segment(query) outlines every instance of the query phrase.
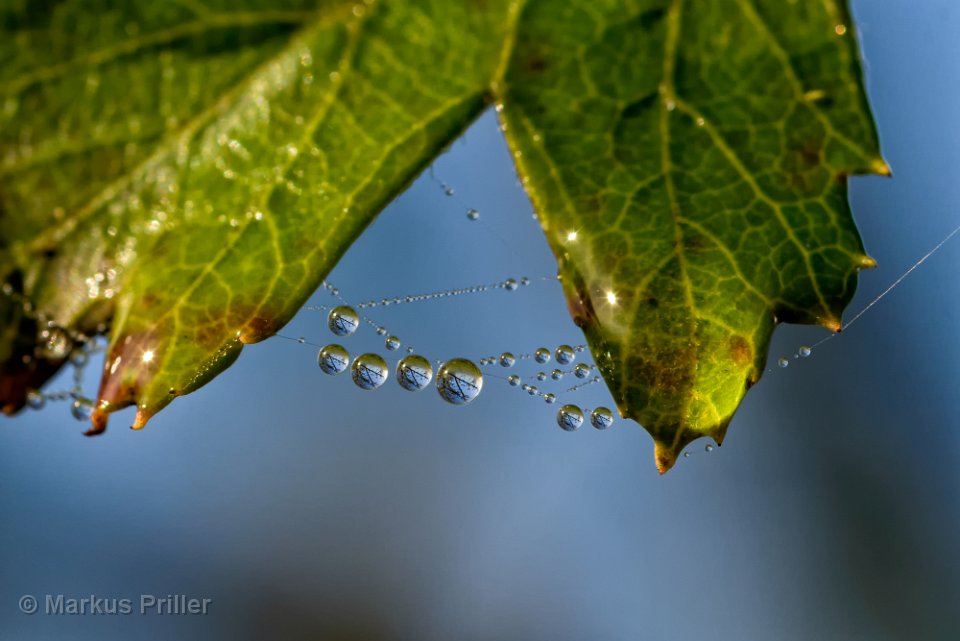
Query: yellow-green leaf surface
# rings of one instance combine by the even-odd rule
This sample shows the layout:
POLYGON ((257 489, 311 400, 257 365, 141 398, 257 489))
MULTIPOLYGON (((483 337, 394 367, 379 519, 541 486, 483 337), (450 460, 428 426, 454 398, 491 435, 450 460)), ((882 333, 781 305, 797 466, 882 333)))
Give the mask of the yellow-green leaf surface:
POLYGON ((832 2, 665 0, 383 0, 365 3, 295 0, 189 0, 174 2, 0 0, 0 277, 7 283, 0 301, 0 404, 10 413, 63 362, 64 352, 50 349, 50 333, 89 334, 109 326, 110 344, 92 431, 103 430, 109 412, 135 403, 137 428, 175 397, 196 389, 234 361, 244 344, 265 339, 288 321, 372 218, 489 104, 496 103, 518 166, 558 260, 574 320, 580 324, 622 413, 646 426, 656 441, 658 467, 667 470, 687 441, 704 434, 720 440, 738 403, 763 369, 769 337, 777 321, 816 322, 835 330, 854 289, 857 270, 869 265, 847 207, 845 180, 849 174, 885 171, 863 91, 852 27, 844 5, 832 2))

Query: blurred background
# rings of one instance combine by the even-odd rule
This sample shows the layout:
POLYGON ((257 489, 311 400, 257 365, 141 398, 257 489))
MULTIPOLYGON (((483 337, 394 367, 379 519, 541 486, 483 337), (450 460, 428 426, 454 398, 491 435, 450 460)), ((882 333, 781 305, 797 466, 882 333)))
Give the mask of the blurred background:
MULTIPOLYGON (((551 407, 488 375, 482 395, 466 408, 445 404, 432 388, 413 395, 391 381, 376 392, 361 391, 345 376, 328 378, 316 367, 316 348, 277 338, 246 348, 238 363, 198 393, 177 400, 142 432, 126 430, 133 414, 115 415, 107 435, 87 440, 63 403, 0 424, 0 639, 485 639, 779 639, 960 639, 960 392, 959 238, 948 244, 842 335, 795 361, 798 347, 822 339, 825 330, 791 326, 778 329, 769 357, 773 370, 751 391, 729 430, 725 445, 708 454, 700 440, 667 476, 656 475, 649 436, 634 423, 619 421, 608 431, 561 432, 551 407), (207 616, 26 616, 16 604, 27 593, 138 599, 141 593, 213 599, 207 616), (792 364, 777 370, 780 355, 792 364)), ((492 113, 487 114, 371 226, 328 278, 349 301, 356 302, 530 277, 529 287, 369 310, 371 317, 430 358, 479 357, 584 341, 568 315, 551 255, 517 179, 492 113)), ((864 0, 852 3, 866 59, 868 88, 894 178, 861 177, 849 181, 854 211, 868 250, 881 267, 864 273, 849 319, 960 223, 960 54, 960 5, 953 0, 864 0)), ((319 343, 331 341, 322 312, 304 310, 283 332, 319 343)), ((342 342, 353 353, 382 349, 382 339, 367 326, 342 342)), ((603 385, 593 385, 568 398, 586 406, 613 405, 603 385)), ((95 392, 96 361, 88 368, 87 391, 95 392)), ((311 304, 331 304, 331 294, 320 291, 311 304)), ((563 390, 577 382, 569 376, 548 389, 563 390)))

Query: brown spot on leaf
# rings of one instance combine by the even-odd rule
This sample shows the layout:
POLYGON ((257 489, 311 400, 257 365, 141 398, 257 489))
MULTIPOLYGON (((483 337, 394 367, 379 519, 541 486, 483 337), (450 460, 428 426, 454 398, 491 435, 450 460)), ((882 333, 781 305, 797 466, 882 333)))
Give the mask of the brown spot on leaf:
POLYGON ((743 337, 739 335, 730 336, 729 343, 730 357, 736 365, 740 367, 744 367, 751 363, 753 359, 753 354, 749 342, 743 337))

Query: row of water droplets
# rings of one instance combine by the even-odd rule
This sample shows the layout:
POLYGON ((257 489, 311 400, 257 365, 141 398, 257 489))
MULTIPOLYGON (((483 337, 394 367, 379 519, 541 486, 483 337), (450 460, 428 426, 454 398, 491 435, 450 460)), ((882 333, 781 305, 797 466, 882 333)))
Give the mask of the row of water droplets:
MULTIPOLYGON (((557 393, 541 391, 537 386, 523 382, 521 374, 501 375, 497 370, 514 368, 519 362, 528 361, 544 365, 555 359, 558 365, 571 366, 567 369, 554 368, 549 374, 551 381, 560 381, 569 373, 582 383, 567 389, 568 393, 600 380, 591 364, 574 362, 578 354, 587 350, 585 345, 572 346, 564 344, 552 350, 542 347, 528 353, 515 354, 509 351, 479 359, 457 358, 434 362, 437 366, 435 384, 439 397, 453 405, 464 405, 473 401, 481 393, 485 377, 503 380, 511 387, 519 387, 530 396, 539 398, 549 405, 557 404, 557 393)), ((450 297, 497 291, 513 292, 530 285, 531 279, 525 278, 510 278, 494 283, 369 301, 353 306, 343 297, 339 288, 325 281, 321 287, 338 300, 336 305, 311 305, 305 310, 325 312, 327 329, 340 340, 351 336, 365 324, 383 338, 386 352, 397 352, 403 344, 400 337, 358 310, 422 302, 450 297)), ((279 335, 283 338, 318 347, 317 359, 318 367, 325 375, 336 376, 350 369, 353 381, 360 389, 373 390, 382 386, 390 376, 390 368, 382 355, 373 352, 363 353, 352 359, 349 351, 339 342, 324 344, 309 342, 305 337, 295 338, 279 335)), ((405 390, 415 392, 426 388, 434 379, 434 364, 408 344, 405 355, 397 361, 394 371, 394 379, 405 390)), ((606 429, 613 424, 613 412, 608 408, 585 409, 571 403, 561 405, 556 415, 558 425, 569 432, 578 429, 589 415, 591 425, 600 430, 606 429)), ((527 377, 544 382, 548 375, 542 371, 527 377)), ((537 280, 555 280, 545 277, 537 280)))

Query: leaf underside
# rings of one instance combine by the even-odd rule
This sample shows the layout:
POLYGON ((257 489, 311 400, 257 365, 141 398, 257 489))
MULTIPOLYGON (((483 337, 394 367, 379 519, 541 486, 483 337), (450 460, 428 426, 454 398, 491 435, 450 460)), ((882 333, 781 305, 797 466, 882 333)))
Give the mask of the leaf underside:
POLYGON ((138 428, 174 398, 199 388, 235 360, 244 344, 267 339, 290 319, 371 220, 489 105, 495 103, 517 166, 555 254, 573 318, 581 326, 622 415, 639 421, 655 439, 657 466, 665 472, 688 442, 705 434, 720 442, 740 399, 763 371, 770 337, 777 321, 816 323, 837 331, 860 269, 870 266, 846 203, 846 176, 887 172, 864 94, 852 26, 846 7, 838 2, 614 0, 420 0, 355 3, 296 0, 187 0, 175 3, 0 0, 0 279, 6 283, 0 302, 0 405, 10 414, 63 363, 66 354, 48 349, 50 326, 79 337, 109 330, 109 347, 91 432, 103 431, 110 412, 134 404, 138 428))

